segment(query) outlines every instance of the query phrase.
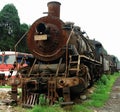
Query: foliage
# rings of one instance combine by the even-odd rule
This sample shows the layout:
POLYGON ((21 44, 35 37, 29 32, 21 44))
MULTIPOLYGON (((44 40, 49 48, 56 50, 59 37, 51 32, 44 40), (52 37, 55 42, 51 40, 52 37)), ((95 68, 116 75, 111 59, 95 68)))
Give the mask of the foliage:
POLYGON ((37 105, 29 112, 57 112, 55 111, 60 112, 64 112, 64 111, 61 107, 60 109, 59 103, 63 101, 63 98, 59 98, 59 101, 54 104, 55 105, 49 106, 49 101, 45 96, 44 94, 41 94, 39 98, 39 105, 37 105))
POLYGON ((90 97, 89 101, 88 101, 83 104, 84 106, 93 107, 99 107, 103 106, 106 101, 108 100, 109 96, 112 86, 114 83, 116 79, 119 75, 117 72, 116 74, 112 75, 103 75, 100 80, 96 83, 95 88, 96 88, 93 94, 90 95, 90 97))
POLYGON ((11 88, 11 86, 0 86, 0 88, 11 88))
POLYGON ((45 96, 44 94, 41 94, 39 98, 39 105, 49 105, 49 101, 45 96))
MULTIPOLYGON (((22 52, 28 52, 28 50, 26 42, 26 34, 25 36, 20 42, 20 44, 18 44, 17 49, 17 51, 22 52)), ((24 23, 20 25, 20 34, 18 39, 16 40, 18 41, 22 38, 27 31, 28 31, 29 27, 27 24, 24 23)))
POLYGON ((14 45, 15 44, 17 36, 19 35, 20 24, 20 20, 18 14, 18 13, 14 5, 12 4, 7 4, 9 5, 5 5, 1 11, 0 14, 0 35, 1 33, 0 38, 0 40, 3 40, 5 41, 3 42, 0 41, 1 46, 0 47, 0 49, 3 50, 9 50, 14 48, 13 44, 14 45), (2 46, 4 46, 4 49, 2 48, 1 47, 2 46))
POLYGON ((64 100, 64 98, 63 97, 59 97, 58 101, 56 101, 54 105, 57 106, 57 105, 60 106, 60 105, 64 100))
MULTIPOLYGON (((0 45, 0 50, 4 51, 5 50, 14 50, 14 47, 17 42, 21 37, 28 29, 28 25, 24 23, 25 24, 20 24, 20 19, 18 15, 18 12, 16 8, 13 4, 7 4, 7 6, 6 4, 0 12, 0 43, 1 47, 0 45)), ((20 46, 19 50, 25 51, 26 49, 26 45, 25 41, 27 40, 24 39, 21 46, 20 46)))
POLYGON ((72 110, 69 112, 92 112, 92 110, 88 109, 85 107, 81 105, 74 105, 72 110))
POLYGON ((103 75, 100 80, 97 81, 97 85, 107 85, 109 80, 108 76, 110 75, 106 76, 108 75, 103 75))
POLYGON ((40 106, 36 105, 31 111, 28 112, 65 112, 62 108, 54 106, 40 106))

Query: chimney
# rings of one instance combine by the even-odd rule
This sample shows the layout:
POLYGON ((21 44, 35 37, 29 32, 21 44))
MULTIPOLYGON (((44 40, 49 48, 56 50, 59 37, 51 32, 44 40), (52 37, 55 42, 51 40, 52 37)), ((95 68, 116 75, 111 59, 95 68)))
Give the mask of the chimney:
POLYGON ((49 1, 47 5, 48 7, 48 16, 52 16, 60 18, 60 7, 61 3, 54 1, 50 2, 49 1))

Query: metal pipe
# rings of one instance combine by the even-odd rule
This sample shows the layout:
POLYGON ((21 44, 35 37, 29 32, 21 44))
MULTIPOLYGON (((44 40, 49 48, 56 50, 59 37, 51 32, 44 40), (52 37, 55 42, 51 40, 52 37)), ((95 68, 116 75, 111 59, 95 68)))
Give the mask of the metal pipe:
MULTIPOLYGON (((24 35, 19 39, 19 41, 15 44, 14 49, 15 49, 15 56, 16 56, 16 48, 17 46, 22 40, 27 35, 28 31, 24 33, 24 35)), ((16 61, 16 62, 18 62, 16 61)), ((17 59, 16 59, 17 60, 17 59)))
POLYGON ((35 64, 37 60, 36 57, 31 68, 29 72, 28 77, 29 77, 32 71, 35 64))
POLYGON ((74 31, 74 28, 72 28, 72 29, 69 36, 67 41, 66 44, 66 72, 65 77, 67 77, 68 71, 68 44, 72 35, 74 31))

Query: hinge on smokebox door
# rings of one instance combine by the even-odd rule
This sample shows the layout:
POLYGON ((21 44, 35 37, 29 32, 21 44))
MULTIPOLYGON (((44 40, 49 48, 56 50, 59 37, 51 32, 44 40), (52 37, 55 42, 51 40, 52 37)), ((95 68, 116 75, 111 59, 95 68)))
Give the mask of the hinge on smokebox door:
POLYGON ((48 81, 48 97, 50 105, 54 104, 58 97, 58 95, 56 91, 56 85, 57 87, 56 83, 56 80, 52 80, 48 81))

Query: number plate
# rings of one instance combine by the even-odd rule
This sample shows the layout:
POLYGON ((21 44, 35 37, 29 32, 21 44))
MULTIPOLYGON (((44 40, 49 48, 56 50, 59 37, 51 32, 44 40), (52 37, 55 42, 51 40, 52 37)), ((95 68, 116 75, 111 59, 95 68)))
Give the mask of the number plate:
POLYGON ((47 40, 47 35, 35 35, 34 38, 34 40, 47 40))

